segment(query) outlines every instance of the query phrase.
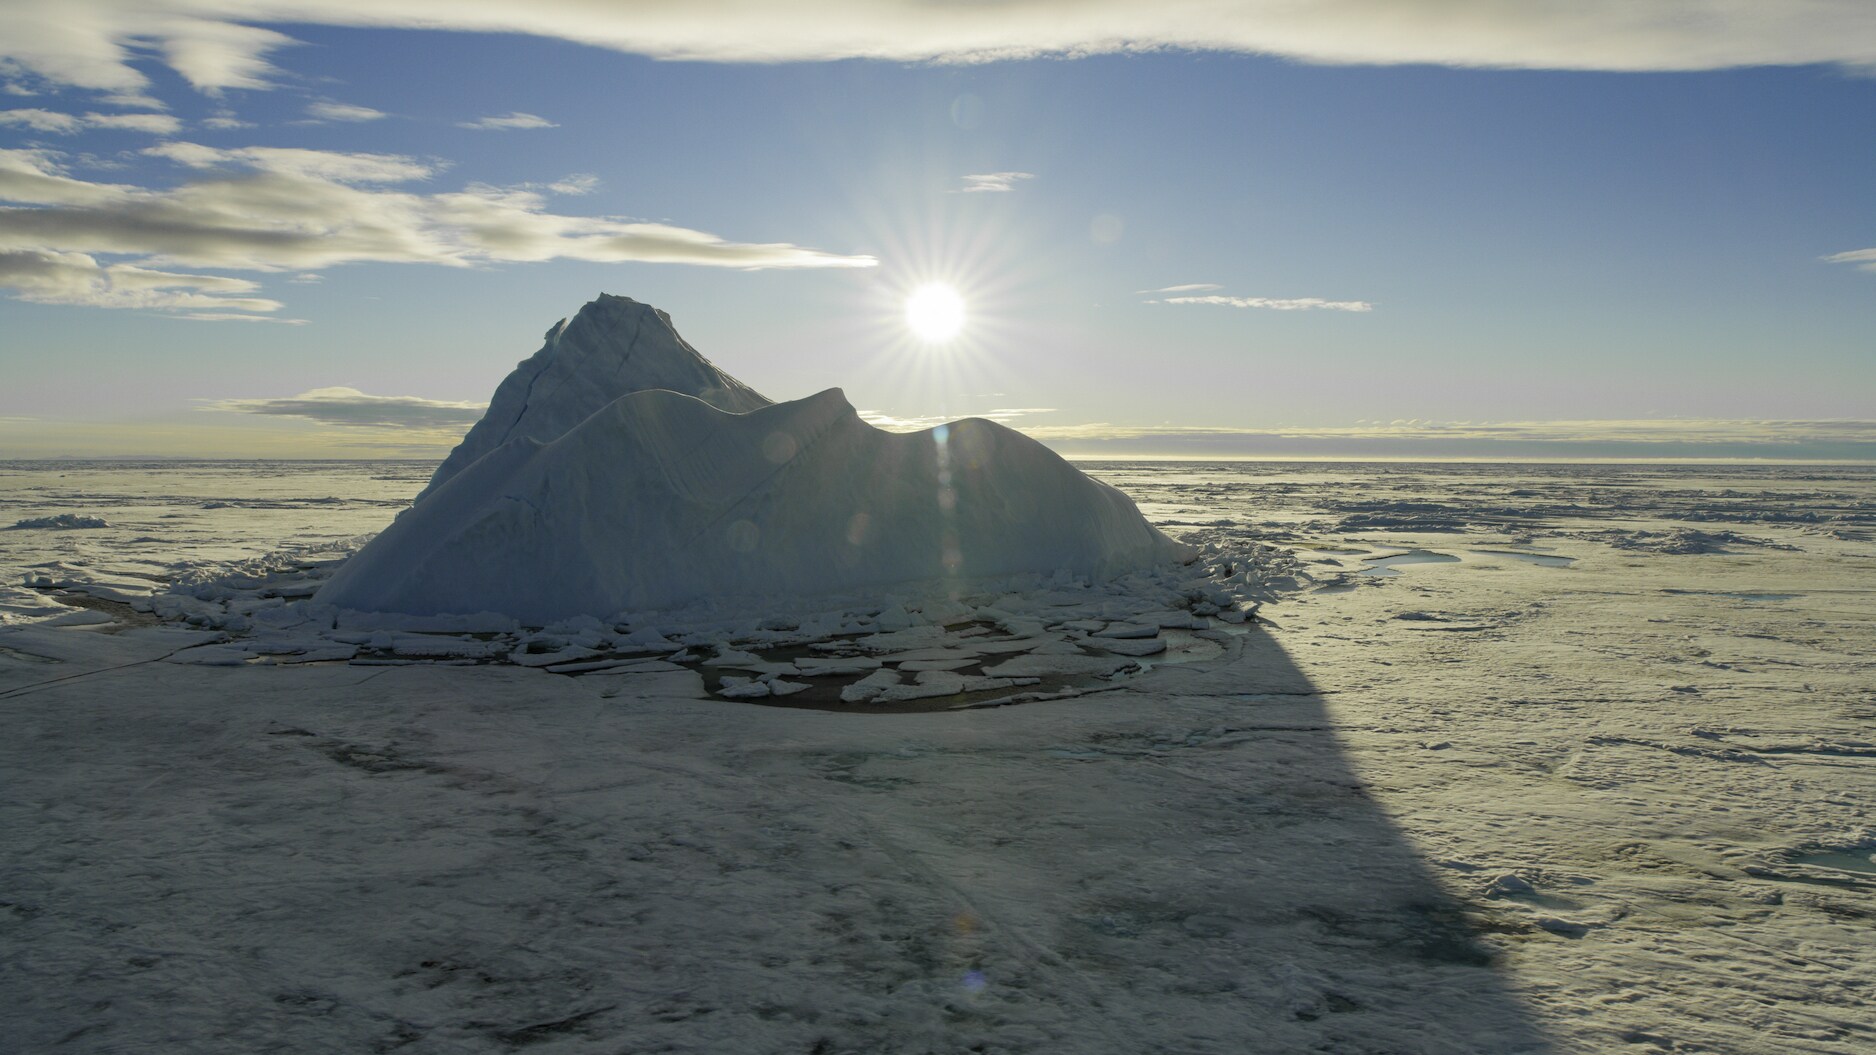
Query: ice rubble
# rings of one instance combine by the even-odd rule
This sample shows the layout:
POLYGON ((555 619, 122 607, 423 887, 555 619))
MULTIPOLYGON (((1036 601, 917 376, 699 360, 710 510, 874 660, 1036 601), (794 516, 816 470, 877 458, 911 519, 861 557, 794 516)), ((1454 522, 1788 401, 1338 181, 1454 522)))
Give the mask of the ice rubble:
POLYGON ((67 513, 41 517, 20 519, 7 530, 64 530, 103 529, 111 526, 106 520, 97 517, 67 513))
POLYGON ((546 345, 502 383, 487 415, 448 459, 415 505, 339 570, 314 599, 344 609, 425 616, 498 611, 535 626, 585 615, 602 619, 726 598, 790 601, 916 583, 986 584, 1026 575, 1101 580, 1189 561, 1198 553, 1148 524, 1128 497, 1082 473, 1036 441, 992 422, 971 418, 914 434, 889 434, 862 421, 839 389, 776 405, 719 371, 680 339, 663 313, 623 297, 602 296, 550 334, 546 345))

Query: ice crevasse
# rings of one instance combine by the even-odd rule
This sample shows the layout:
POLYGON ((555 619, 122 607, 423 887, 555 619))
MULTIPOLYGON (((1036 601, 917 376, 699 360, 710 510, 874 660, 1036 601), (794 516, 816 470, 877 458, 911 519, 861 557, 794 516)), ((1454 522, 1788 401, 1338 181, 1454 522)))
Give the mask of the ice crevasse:
POLYGON ((473 428, 412 507, 342 566, 315 599, 344 608, 428 615, 493 611, 533 623, 680 607, 707 599, 808 598, 918 583, 983 581, 1030 573, 1107 578, 1191 558, 1192 550, 1149 525, 1126 495, 1091 478, 1039 443, 999 424, 972 417, 916 433, 888 433, 863 421, 838 388, 776 404, 719 371, 678 336, 665 313, 626 298, 604 295, 549 332, 546 345, 503 382, 483 420, 473 428))

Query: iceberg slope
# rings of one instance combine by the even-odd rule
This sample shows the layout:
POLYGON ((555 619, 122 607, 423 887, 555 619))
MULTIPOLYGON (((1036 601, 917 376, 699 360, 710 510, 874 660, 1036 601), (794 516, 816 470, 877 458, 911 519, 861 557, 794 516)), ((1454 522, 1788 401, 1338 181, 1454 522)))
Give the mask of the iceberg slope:
POLYGON ((648 390, 622 396, 549 443, 525 436, 501 445, 445 481, 344 565, 315 598, 345 608, 426 615, 498 611, 538 625, 569 617, 677 607, 705 599, 818 596, 893 584, 1064 571, 1103 578, 1187 558, 1192 551, 1149 525, 1128 498, 1082 473, 1036 441, 992 422, 970 418, 920 433, 888 434, 863 422, 837 388, 737 415, 674 391, 648 390))
POLYGON ((542 348, 515 368, 498 386, 487 411, 442 464, 417 500, 422 502, 442 484, 500 445, 523 437, 544 443, 553 441, 620 396, 647 389, 664 389, 689 395, 731 413, 744 413, 770 404, 770 400, 716 368, 676 332, 667 313, 627 297, 603 294, 548 331, 542 348))

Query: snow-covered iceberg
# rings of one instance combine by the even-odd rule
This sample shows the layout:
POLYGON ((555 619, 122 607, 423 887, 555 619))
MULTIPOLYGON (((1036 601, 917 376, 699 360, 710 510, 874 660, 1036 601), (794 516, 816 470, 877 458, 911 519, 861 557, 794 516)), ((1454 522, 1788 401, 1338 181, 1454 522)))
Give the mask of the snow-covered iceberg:
POLYGON ((1107 578, 1184 559, 1193 552, 1147 523, 1129 498, 1092 479, 1034 440, 987 420, 966 419, 914 434, 890 434, 863 422, 838 388, 775 405, 711 366, 671 332, 667 316, 624 298, 603 297, 551 334, 547 346, 504 381, 493 405, 416 504, 343 566, 315 598, 343 608, 427 615, 495 611, 538 625, 560 619, 679 607, 708 599, 817 597, 913 583, 984 581, 1031 573, 1107 578), (642 326, 651 317, 663 323, 653 355, 619 327, 642 326), (597 395, 622 393, 587 411, 597 395))
POLYGON ((678 335, 667 313, 627 297, 603 294, 547 331, 543 347, 513 370, 496 389, 486 413, 438 468, 419 501, 467 467, 506 442, 524 437, 549 443, 623 395, 657 388, 687 394, 730 413, 745 413, 773 402, 718 369, 678 335))

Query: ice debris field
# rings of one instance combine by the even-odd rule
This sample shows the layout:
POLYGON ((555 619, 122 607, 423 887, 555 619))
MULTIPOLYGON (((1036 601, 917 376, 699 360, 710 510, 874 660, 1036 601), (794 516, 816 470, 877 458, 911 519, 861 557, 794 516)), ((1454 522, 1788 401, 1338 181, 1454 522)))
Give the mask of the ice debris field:
POLYGON ((1865 1052, 1876 1046, 1868 933, 1876 912, 1876 472, 1855 467, 1096 464, 1085 475, 1017 435, 969 426, 938 437, 869 435, 837 393, 773 404, 710 366, 644 306, 605 297, 562 326, 505 384, 448 463, 0 463, 0 773, 0 1017, 19 1050, 713 1052, 1865 1052), (658 548, 673 558, 637 573, 623 548, 511 576, 474 558, 592 538, 658 548), (1081 522, 1054 564, 1045 537, 990 532, 969 518, 988 505, 1014 525, 1071 501, 1081 522), (625 449, 656 516, 586 477, 588 444, 625 449), (600 386, 637 354, 655 388, 600 386), (811 592, 789 574, 804 560, 826 575, 811 592), (827 469, 843 459, 882 467, 878 478, 827 469), (885 477, 907 480, 906 497, 877 502, 885 477))

